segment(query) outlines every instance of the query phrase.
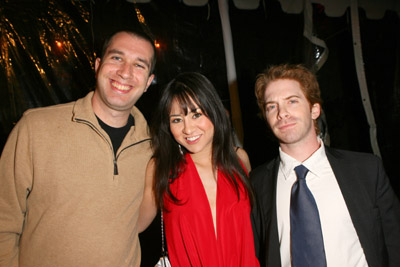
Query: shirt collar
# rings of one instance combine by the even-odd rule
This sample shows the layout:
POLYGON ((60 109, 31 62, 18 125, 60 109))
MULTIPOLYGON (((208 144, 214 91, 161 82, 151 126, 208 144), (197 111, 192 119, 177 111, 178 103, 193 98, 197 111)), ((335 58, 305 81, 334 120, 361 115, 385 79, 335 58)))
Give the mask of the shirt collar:
POLYGON ((320 166, 321 160, 326 159, 325 149, 324 145, 323 140, 318 137, 318 140, 320 144, 320 146, 308 159, 303 162, 301 162, 295 159, 281 150, 280 146, 279 149, 279 153, 281 161, 280 162, 280 168, 286 180, 288 178, 295 167, 301 164, 303 164, 309 171, 317 176, 320 169, 320 166))

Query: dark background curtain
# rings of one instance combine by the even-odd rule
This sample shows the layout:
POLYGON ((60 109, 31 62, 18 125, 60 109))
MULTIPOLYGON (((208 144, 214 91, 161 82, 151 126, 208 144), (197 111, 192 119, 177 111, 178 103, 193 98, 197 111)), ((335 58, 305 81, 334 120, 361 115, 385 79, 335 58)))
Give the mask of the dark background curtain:
MULTIPOLYGON (((0 151, 4 145, 8 134, 26 109, 73 101, 94 89, 94 59, 103 38, 110 31, 119 27, 140 27, 154 36, 160 44, 156 69, 156 81, 137 103, 150 123, 154 106, 164 85, 180 71, 198 71, 206 75, 215 85, 228 110, 230 106, 221 23, 217 1, 212 0, 206 5, 197 7, 189 6, 177 0, 153 0, 149 3, 135 4, 123 0, 107 1, 64 0, 55 1, 33 0, 0 0, 0 151)), ((229 0, 229 9, 244 135, 243 145, 249 155, 253 168, 276 156, 278 146, 269 133, 265 124, 259 115, 254 92, 254 84, 256 75, 271 64, 290 63, 313 64, 316 48, 303 35, 304 14, 288 14, 283 12, 277 0, 261 0, 258 8, 254 10, 240 10, 229 0)), ((313 4, 314 35, 326 42, 329 52, 328 60, 317 73, 324 102, 323 106, 330 146, 362 152, 372 152, 369 136, 369 128, 362 103, 355 67, 349 9, 342 17, 329 17, 325 15, 323 5, 313 4)), ((400 21, 397 13, 388 10, 382 19, 372 20, 366 17, 364 10, 360 9, 360 25, 364 62, 369 93, 377 127, 377 136, 383 162, 396 192, 400 195, 400 175, 395 168, 399 161, 400 97, 399 71, 400 53, 400 21)), ((160 252, 159 241, 160 222, 158 217, 147 231, 141 235, 143 251, 143 266, 154 266, 160 252)))

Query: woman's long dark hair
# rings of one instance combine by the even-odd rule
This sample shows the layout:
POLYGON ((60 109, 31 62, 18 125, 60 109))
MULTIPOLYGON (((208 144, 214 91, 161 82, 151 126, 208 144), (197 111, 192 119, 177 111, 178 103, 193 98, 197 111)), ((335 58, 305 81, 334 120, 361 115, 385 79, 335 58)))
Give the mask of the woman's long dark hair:
POLYGON ((234 146, 229 118, 217 92, 212 84, 206 77, 199 73, 193 72, 180 73, 176 78, 169 82, 163 91, 159 103, 152 119, 151 130, 153 142, 155 168, 153 189, 154 189, 157 204, 160 209, 164 209, 163 199, 165 193, 175 202, 180 202, 171 192, 168 184, 178 177, 185 169, 185 159, 184 154, 188 153, 184 147, 182 147, 183 154, 180 151, 178 145, 171 133, 169 125, 170 121, 169 117, 173 100, 176 99, 180 105, 184 113, 194 110, 196 105, 201 109, 204 115, 208 117, 214 126, 214 135, 212 145, 212 163, 214 168, 217 168, 225 174, 235 189, 239 199, 239 183, 243 184, 251 203, 253 203, 253 194, 247 174, 239 160, 235 150, 234 146))

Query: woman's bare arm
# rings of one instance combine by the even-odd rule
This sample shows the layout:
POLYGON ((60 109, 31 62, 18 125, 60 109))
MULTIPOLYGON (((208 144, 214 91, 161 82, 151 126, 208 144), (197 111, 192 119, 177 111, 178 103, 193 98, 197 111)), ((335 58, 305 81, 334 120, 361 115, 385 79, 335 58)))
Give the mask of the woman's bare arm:
POLYGON ((155 198, 153 189, 154 169, 154 161, 152 158, 147 165, 145 180, 145 185, 142 202, 140 208, 138 223, 138 229, 139 233, 143 232, 153 221, 157 214, 157 207, 155 202, 155 198))

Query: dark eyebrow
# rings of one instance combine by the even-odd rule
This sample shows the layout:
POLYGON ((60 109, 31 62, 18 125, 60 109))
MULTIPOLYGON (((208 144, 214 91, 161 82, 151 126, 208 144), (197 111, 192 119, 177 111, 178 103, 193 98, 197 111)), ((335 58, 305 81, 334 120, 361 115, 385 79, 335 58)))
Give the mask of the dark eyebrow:
POLYGON ((125 54, 121 51, 116 49, 112 49, 110 50, 105 54, 118 54, 122 55, 125 54))
POLYGON ((171 118, 172 117, 178 117, 182 115, 180 114, 172 114, 168 116, 171 118))

